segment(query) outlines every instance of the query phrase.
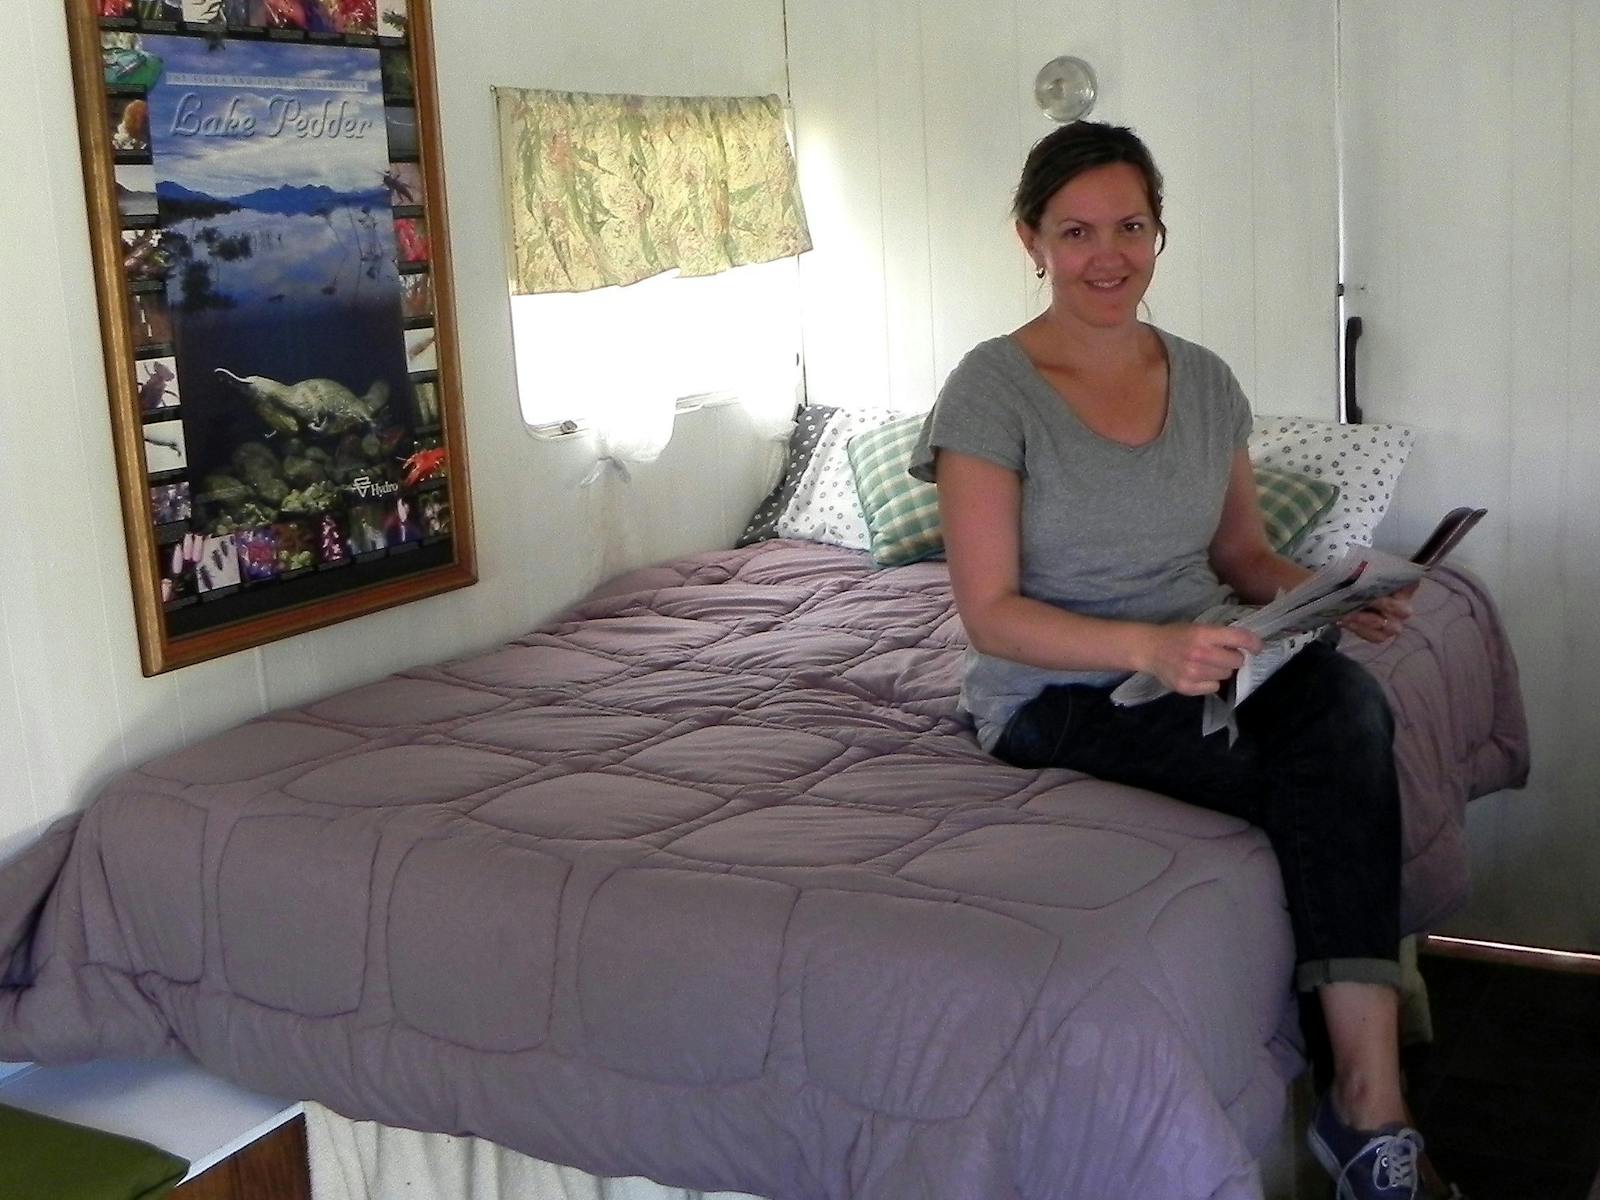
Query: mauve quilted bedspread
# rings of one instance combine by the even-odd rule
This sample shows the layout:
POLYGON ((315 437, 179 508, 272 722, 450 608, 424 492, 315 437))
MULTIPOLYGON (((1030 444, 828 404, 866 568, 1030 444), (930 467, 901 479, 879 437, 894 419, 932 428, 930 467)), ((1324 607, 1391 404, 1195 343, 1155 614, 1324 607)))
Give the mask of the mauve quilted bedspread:
MULTIPOLYGON (((1294 1058, 1288 987, 1292 953, 1275 862, 1262 836, 1242 823, 1062 771, 1020 772, 983 756, 954 712, 962 636, 939 564, 874 571, 861 554, 779 541, 690 559, 619 579, 559 622, 490 653, 395 676, 304 708, 270 715, 120 777, 93 806, 0 872, 0 1058, 58 1060, 184 1050, 214 1070, 274 1094, 315 1098, 353 1117, 484 1137, 586 1170, 793 1200, 1228 1198, 1258 1195, 1253 1159, 1276 1125, 1294 1058)), ((1399 703, 1411 850, 1407 911, 1420 920, 1458 901, 1464 881, 1459 816, 1468 795, 1519 781, 1526 751, 1514 671, 1489 602, 1465 577, 1443 573, 1404 643, 1373 661, 1399 703)))

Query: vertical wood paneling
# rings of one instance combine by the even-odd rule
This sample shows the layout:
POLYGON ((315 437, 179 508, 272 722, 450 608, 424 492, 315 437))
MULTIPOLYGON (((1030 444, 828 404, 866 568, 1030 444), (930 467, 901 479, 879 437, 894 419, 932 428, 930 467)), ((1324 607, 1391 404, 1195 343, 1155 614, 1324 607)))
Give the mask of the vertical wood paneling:
POLYGON ((40 812, 35 799, 35 787, 24 737, 17 677, 10 653, 10 636, 7 617, 7 594, 0 588, 0 778, 7 780, 7 786, 0 789, 0 864, 10 856, 14 841, 19 843, 33 835, 40 820, 40 812))
POLYGON ((809 392, 820 403, 848 402, 884 369, 894 400, 928 394, 972 344, 1033 316, 1046 299, 1029 274, 1010 227, 1009 202, 1025 149, 1053 127, 1034 108, 1031 81, 1046 60, 1068 52, 1091 61, 1101 82, 1094 118, 1132 125, 1146 137, 1167 177, 1172 245, 1162 258, 1150 299, 1153 320, 1219 350, 1235 368, 1264 411, 1331 413, 1334 404, 1333 299, 1335 193, 1332 154, 1332 19, 1329 5, 1306 0, 1285 7, 1258 0, 1193 0, 1182 7, 1145 0, 975 6, 956 0, 790 0, 791 68, 801 132, 801 172, 819 248, 808 267, 806 330, 809 392), (805 142, 854 129, 853 158, 805 142), (932 327, 933 377, 923 375, 919 323, 925 313, 932 327), (873 42, 876 81, 864 79, 866 41, 873 42), (880 298, 886 311, 881 326, 862 310, 880 298))
MULTIPOLYGON (((772 414, 752 411, 741 403, 702 411, 702 418, 711 422, 715 431, 714 457, 710 461, 725 465, 719 498, 719 525, 714 536, 714 544, 732 546, 746 526, 752 513, 777 480, 786 443, 772 440, 772 431, 777 424, 772 414)), ((792 411, 792 404, 786 407, 782 428, 787 428, 787 417, 792 411)))
MULTIPOLYGON (((1193 90, 1204 73, 1203 65, 1193 62, 1187 49, 1209 0, 1176 8, 1158 0, 1134 0, 1120 6, 1122 38, 1120 72, 1126 78, 1117 122, 1131 125, 1145 140, 1165 177, 1164 218, 1170 233, 1147 298, 1151 321, 1180 335, 1207 345, 1205 263, 1212 255, 1205 246, 1210 224, 1206 218, 1203 180, 1216 165, 1207 159, 1194 132, 1209 101, 1213 85, 1221 92, 1235 86, 1238 75, 1221 69, 1206 83, 1207 104, 1200 104, 1193 90)), ((1227 161, 1231 171, 1238 155, 1230 155, 1227 161)))
POLYGON ((929 241, 933 248, 930 294, 935 359, 941 379, 976 342, 1018 326, 1026 317, 1016 282, 1025 261, 1008 214, 1019 165, 1015 147, 1019 139, 1013 70, 1015 29, 1010 5, 976 6, 961 0, 924 0, 923 38, 925 127, 927 136, 929 241))
POLYGON ((0 561, 4 561, 11 665, 37 816, 48 820, 124 761, 126 728, 173 696, 171 683, 148 685, 139 677, 130 642, 112 637, 113 621, 132 620, 101 361, 94 333, 96 307, 87 252, 83 195, 62 9, 32 6, 23 14, 24 76, 32 74, 35 87, 20 86, 2 114, 12 179, 3 278, 28 281, 26 295, 17 294, 0 335, 0 353, 8 364, 3 412, 8 460, 0 486, 4 511, 18 516, 0 530, 0 561))
POLYGON ((1199 226, 1200 276, 1200 326, 1203 342, 1230 363, 1249 394, 1255 395, 1256 330, 1254 320, 1256 303, 1253 109, 1249 5, 1243 0, 1215 0, 1188 5, 1189 20, 1175 32, 1190 50, 1173 63, 1179 84, 1175 117, 1183 121, 1180 134, 1188 156, 1187 180, 1199 226))
MULTIPOLYGON (((1568 316, 1571 299, 1571 164, 1573 57, 1566 29, 1524 6, 1511 7, 1511 103, 1506 111, 1511 160, 1509 311, 1503 317, 1508 333, 1509 387, 1493 414, 1503 436, 1500 465, 1506 476, 1504 518, 1499 530, 1504 566, 1496 587, 1517 634, 1530 722, 1535 730, 1557 729, 1564 713, 1558 690, 1549 684, 1561 677, 1565 664, 1561 633, 1571 619, 1565 590, 1558 586, 1567 481, 1560 467, 1568 428, 1568 316)), ((1557 897, 1546 894, 1516 896, 1517 877, 1528 874, 1527 883, 1574 877, 1583 870, 1582 841, 1561 836, 1561 826, 1574 815, 1562 801, 1561 768, 1555 756, 1540 753, 1535 759, 1531 794, 1549 799, 1526 805, 1518 796, 1500 798, 1497 850, 1508 869, 1503 906, 1512 910, 1549 909, 1557 897), (1547 868, 1529 874, 1515 866, 1543 861, 1547 868), (1560 863, 1544 859, 1546 847, 1561 855, 1560 863)))
POLYGON ((184 671, 174 711, 164 715, 176 720, 182 741, 187 744, 200 740, 260 714, 269 707, 261 676, 259 651, 245 651, 196 665, 184 671))
MULTIPOLYGON (((1394 204, 1380 247, 1406 246, 1402 328, 1408 332, 1403 352, 1413 360, 1414 390, 1394 402, 1418 411, 1397 418, 1418 428, 1415 471, 1408 470, 1388 536, 1403 545, 1417 542, 1437 513, 1460 503, 1463 481, 1496 513, 1499 528, 1465 546, 1462 561, 1480 573, 1498 597, 1504 577, 1504 516, 1509 510, 1504 468, 1504 399, 1511 385, 1510 311, 1514 221, 1508 116, 1512 97, 1509 4, 1499 3, 1468 12, 1457 6, 1433 20, 1418 12, 1405 12, 1400 63, 1412 70, 1402 78, 1402 97, 1413 117, 1398 122, 1408 146, 1401 158, 1406 204, 1394 204)), ((1543 898, 1518 899, 1517 879, 1526 866, 1512 839, 1529 814, 1522 796, 1495 796, 1469 814, 1474 847, 1487 868, 1478 872, 1491 926, 1507 927, 1520 907, 1548 908, 1543 898)), ((1374 419, 1385 417, 1381 392, 1374 419)), ((1537 885, 1542 877, 1536 872, 1522 886, 1537 885)))
POLYGON ((1593 804, 1600 764, 1590 680, 1600 664, 1595 624, 1570 599, 1600 586, 1600 539, 1586 514, 1600 501, 1593 464, 1600 449, 1600 362, 1594 336, 1600 259, 1589 200, 1599 183, 1600 106, 1586 65, 1599 50, 1593 7, 1571 2, 1531 9, 1509 2, 1419 8, 1345 0, 1343 73, 1349 252, 1355 281, 1365 286, 1352 300, 1369 325, 1362 343, 1363 398, 1370 418, 1410 424, 1420 436, 1382 537, 1409 545, 1446 506, 1469 502, 1488 506, 1492 518, 1461 548, 1461 560, 1482 575, 1499 601, 1519 659, 1535 750, 1529 789, 1487 798, 1468 809, 1475 878, 1474 901, 1449 927, 1465 934, 1594 949, 1600 945, 1600 900, 1591 863, 1600 840, 1593 804))
MULTIPOLYGON (((21 587, 22 575, 10 558, 20 545, 15 522, 0 523, 0 555, 10 568, 0 573, 0 669, 5 673, 0 688, 0 767, 9 785, 0 789, 0 863, 22 842, 31 836, 40 817, 22 712, 22 682, 10 648, 29 612, 29 593, 21 587)), ((19 165, 29 163, 26 142, 33 112, 31 104, 0 107, 0 161, 19 165)), ((10 512, 21 498, 14 485, 27 478, 26 450, 16 435, 8 431, 0 443, 0 496, 10 512)), ((8 221, 0 231, 0 277, 15 278, 23 266, 19 241, 26 233, 8 221)), ((16 363, 18 354, 27 352, 23 339, 27 327, 13 319, 0 324, 0 354, 8 364, 16 363)), ((25 55, 37 53, 31 10, 26 9, 15 17, 14 34, 25 55)))
POLYGON ((1252 0, 1250 7, 1250 94, 1254 313, 1254 356, 1250 394, 1258 411, 1333 420, 1337 413, 1336 290, 1338 264, 1336 193, 1331 175, 1334 128, 1335 5, 1329 4, 1284 4, 1279 0, 1252 0), (1322 98, 1315 106, 1302 102, 1306 96, 1322 98))
POLYGON ((883 222, 877 106, 879 79, 872 25, 863 8, 846 10, 815 2, 788 5, 788 34, 797 160, 814 250, 801 258, 802 299, 807 318, 805 336, 806 387, 811 399, 822 404, 868 405, 890 394, 886 345, 883 257, 883 222))
POLYGON ((1560 724, 1540 730, 1556 749, 1564 806, 1563 830, 1582 850, 1581 866, 1569 877, 1577 890, 1584 946, 1600 950, 1600 731, 1596 720, 1595 679, 1600 676, 1600 622, 1592 615, 1592 598, 1600 596, 1600 225, 1594 220, 1595 196, 1600 196, 1600 79, 1592 66, 1600 61, 1600 8, 1575 0, 1571 4, 1571 125, 1566 146, 1554 148, 1571 156, 1568 230, 1571 250, 1563 512, 1567 515, 1559 533, 1563 564, 1551 587, 1562 588, 1573 598, 1562 640, 1567 655, 1563 667, 1543 685, 1557 692, 1560 724))
POLYGON ((911 411, 931 406, 937 387, 932 300, 932 266, 929 230, 929 150, 924 96, 929 83, 924 64, 924 23, 920 0, 883 0, 870 10, 876 77, 876 130, 884 285, 883 289, 887 400, 892 407, 911 411))
POLYGON ((320 653, 311 636, 300 636, 261 648, 258 659, 263 690, 268 697, 270 708, 287 707, 307 703, 334 690, 325 678, 326 656, 320 653))
MULTIPOLYGON (((1404 142, 1397 190, 1387 194, 1388 210, 1379 226, 1364 232, 1391 261, 1398 277, 1392 290, 1396 310, 1373 323, 1399 322, 1407 335, 1387 363, 1373 359, 1370 419, 1399 419, 1418 428, 1416 470, 1407 470, 1390 535, 1406 544, 1417 540, 1443 510, 1460 503, 1463 468, 1469 466, 1480 503, 1505 511, 1507 481, 1504 454, 1505 402, 1511 383, 1510 338, 1513 208, 1509 114, 1512 106, 1509 5, 1406 11, 1398 60, 1404 67, 1394 128, 1404 142), (1403 359, 1404 390, 1386 386, 1403 359)), ((1476 538, 1464 548, 1464 558, 1496 586, 1503 578, 1503 537, 1476 538)))

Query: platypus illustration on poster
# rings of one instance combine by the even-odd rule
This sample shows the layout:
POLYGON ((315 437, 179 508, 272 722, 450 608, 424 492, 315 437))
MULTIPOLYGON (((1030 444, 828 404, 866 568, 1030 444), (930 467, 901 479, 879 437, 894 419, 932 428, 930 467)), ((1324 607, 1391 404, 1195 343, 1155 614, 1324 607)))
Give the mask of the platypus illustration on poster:
POLYGON ((315 434, 337 434, 359 427, 375 429, 388 404, 389 386, 385 380, 374 381, 364 396, 358 396, 341 383, 327 378, 311 378, 288 385, 261 375, 241 377, 224 368, 216 368, 216 374, 227 381, 248 398, 264 421, 276 431, 295 433, 302 425, 315 434))

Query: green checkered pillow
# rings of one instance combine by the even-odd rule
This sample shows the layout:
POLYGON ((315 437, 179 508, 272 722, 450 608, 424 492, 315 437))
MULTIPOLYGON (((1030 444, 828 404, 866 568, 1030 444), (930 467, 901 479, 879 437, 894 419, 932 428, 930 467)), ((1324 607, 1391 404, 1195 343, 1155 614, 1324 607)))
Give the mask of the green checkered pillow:
POLYGON ((1268 540, 1273 549, 1281 554, 1289 554, 1299 542, 1333 506, 1340 494, 1337 485, 1273 467, 1254 465, 1254 473, 1258 499, 1268 540))
POLYGON ((874 561, 880 565, 898 565, 916 561, 943 550, 935 485, 912 478, 907 469, 924 421, 922 414, 899 418, 851 438, 846 447, 857 492, 870 534, 870 549, 874 561))

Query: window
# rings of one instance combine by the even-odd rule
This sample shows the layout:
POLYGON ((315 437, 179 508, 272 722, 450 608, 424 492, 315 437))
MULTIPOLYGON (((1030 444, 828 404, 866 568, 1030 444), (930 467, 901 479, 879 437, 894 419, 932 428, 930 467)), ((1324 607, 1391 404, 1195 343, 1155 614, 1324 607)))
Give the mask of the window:
POLYGON ((608 287, 580 293, 554 293, 511 297, 519 395, 524 419, 534 427, 571 420, 583 426, 608 406, 663 397, 674 400, 711 393, 732 393, 758 412, 788 412, 797 391, 800 325, 798 267, 794 258, 734 268, 715 275, 684 278, 672 271, 625 287, 608 287))
POLYGON ((569 421, 613 425, 638 405, 709 393, 732 393, 760 411, 792 405, 797 383, 800 321, 797 255, 810 246, 782 104, 778 97, 656 97, 497 89, 513 297, 511 306, 523 416, 535 426, 569 421))

